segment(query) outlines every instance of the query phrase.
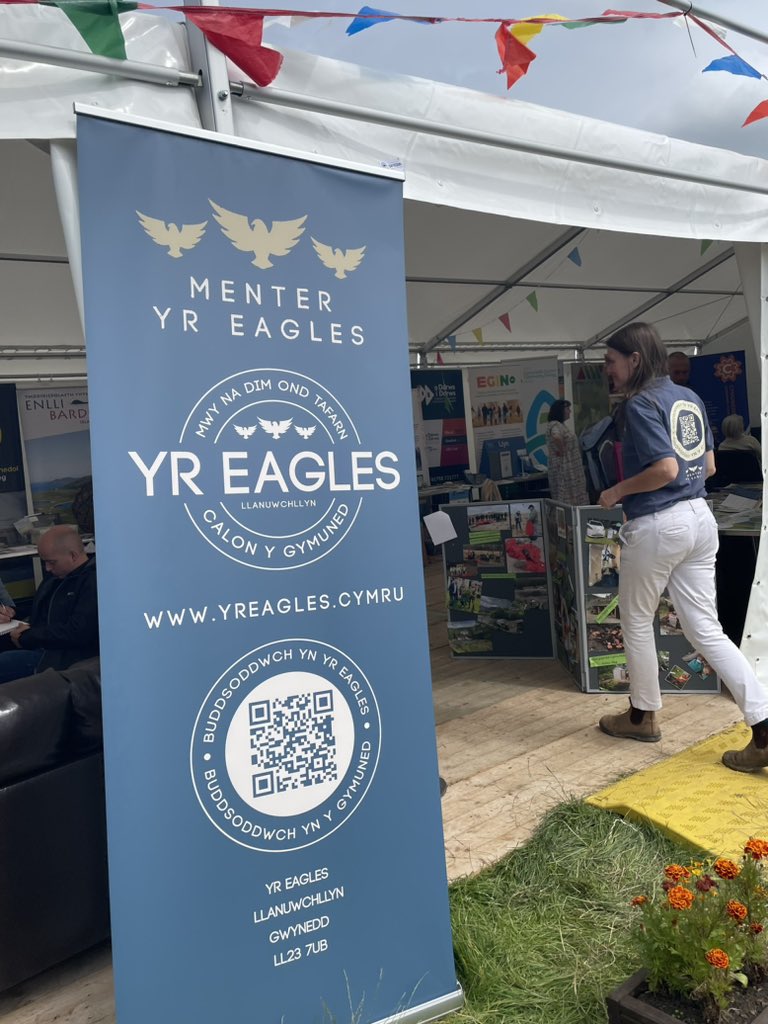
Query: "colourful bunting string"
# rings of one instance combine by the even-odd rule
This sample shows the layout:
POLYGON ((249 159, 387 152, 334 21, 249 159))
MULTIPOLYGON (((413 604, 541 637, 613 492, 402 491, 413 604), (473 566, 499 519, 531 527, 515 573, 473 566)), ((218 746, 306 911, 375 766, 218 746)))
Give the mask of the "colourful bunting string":
POLYGON ((483 345, 484 343, 483 332, 482 328, 477 328, 472 331, 478 344, 483 345))
POLYGON ((578 247, 574 247, 567 255, 567 258, 578 267, 582 267, 582 260, 580 252, 578 247))
POLYGON ((449 335, 447 339, 452 352, 456 352, 457 340, 455 335, 449 335))
POLYGON ((440 352, 438 350, 436 353, 436 364, 439 365, 444 365, 444 361, 442 356, 440 352))
POLYGON ((508 311, 498 316, 500 321, 507 330, 507 331, 511 333, 510 315, 508 311))
MULTIPOLYGON (((657 20, 685 18, 711 36, 735 58, 711 62, 705 70, 724 70, 749 77, 766 78, 740 57, 716 30, 694 15, 677 11, 654 13, 608 9, 598 16, 566 19, 561 15, 553 14, 517 19, 454 17, 428 17, 399 14, 367 6, 362 7, 357 13, 268 8, 240 8, 224 7, 196 8, 172 5, 155 5, 129 0, 0 0, 0 4, 38 3, 59 7, 73 23, 92 52, 107 57, 125 59, 125 45, 118 17, 123 10, 177 11, 196 24, 210 42, 261 87, 274 81, 282 63, 282 54, 262 44, 264 19, 294 19, 291 24, 313 18, 349 19, 347 34, 352 35, 372 26, 394 20, 434 25, 446 22, 494 24, 498 26, 494 37, 502 66, 499 73, 506 73, 508 88, 526 74, 536 55, 526 44, 547 26, 558 26, 570 29, 582 28, 600 24, 621 24, 630 19, 657 20)), ((745 125, 766 116, 759 104, 745 121, 745 125)))
POLYGON ((727 71, 731 74, 760 79, 764 77, 762 74, 737 55, 733 54, 726 57, 714 60, 709 65, 703 69, 703 72, 714 71, 727 71))
POLYGON ((711 240, 702 240, 700 247, 700 255, 703 255, 707 250, 714 242, 711 240))
POLYGON ((526 296, 526 300, 535 311, 539 312, 539 307, 537 293, 534 291, 526 296))

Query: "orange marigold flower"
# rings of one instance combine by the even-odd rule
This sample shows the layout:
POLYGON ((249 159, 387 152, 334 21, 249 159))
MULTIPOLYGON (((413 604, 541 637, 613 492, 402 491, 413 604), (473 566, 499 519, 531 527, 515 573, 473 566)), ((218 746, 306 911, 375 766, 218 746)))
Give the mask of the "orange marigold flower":
POLYGON ((667 899, 669 903, 674 909, 681 910, 688 910, 694 901, 694 895, 687 888, 678 885, 672 888, 667 895, 667 899))
POLYGON ((744 849, 744 853, 750 856, 755 860, 760 860, 768 856, 768 842, 764 840, 756 838, 750 838, 747 842, 744 849))
POLYGON ((713 866, 716 873, 723 879, 732 879, 737 877, 741 871, 740 867, 731 860, 722 858, 716 860, 713 866))
POLYGON ((664 874, 670 879, 676 882, 690 877, 690 871, 681 865, 674 863, 665 867, 664 874))
POLYGON ((740 923, 746 919, 748 912, 748 908, 742 903, 736 900, 729 900, 725 908, 727 914, 740 923))
POLYGON ((720 948, 715 948, 708 951, 705 955, 706 960, 714 967, 720 969, 727 969, 730 965, 730 960, 728 954, 720 948))
POLYGON ((630 905, 634 907, 644 905, 647 901, 647 897, 643 895, 639 895, 632 898, 630 905))
POLYGON ((754 923, 750 925, 750 932, 755 935, 760 934, 764 930, 764 926, 759 923, 754 923))

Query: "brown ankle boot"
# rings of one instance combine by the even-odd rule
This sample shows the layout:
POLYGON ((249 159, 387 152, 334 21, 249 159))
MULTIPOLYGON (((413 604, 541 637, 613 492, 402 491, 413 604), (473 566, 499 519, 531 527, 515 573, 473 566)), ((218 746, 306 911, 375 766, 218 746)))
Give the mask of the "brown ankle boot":
POLYGON ((752 772, 768 766, 768 721, 764 721, 752 726, 752 736, 746 747, 740 750, 728 750, 722 756, 722 762, 730 769, 742 772, 752 772))
POLYGON ((598 724, 601 731, 613 737, 632 739, 644 742, 658 742, 661 738, 661 732, 656 721, 655 711, 640 711, 631 707, 621 714, 607 715, 601 717, 598 724))

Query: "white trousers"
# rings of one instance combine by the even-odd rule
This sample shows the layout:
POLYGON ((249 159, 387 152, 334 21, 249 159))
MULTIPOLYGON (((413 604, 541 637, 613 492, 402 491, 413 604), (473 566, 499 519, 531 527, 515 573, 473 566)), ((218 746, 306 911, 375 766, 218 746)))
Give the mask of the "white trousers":
POLYGON ((642 710, 658 710, 662 705, 659 683, 659 670, 654 634, 654 619, 662 592, 667 588, 684 633, 693 648, 703 656, 727 686, 750 726, 768 718, 768 691, 760 683, 742 652, 724 633, 717 617, 715 591, 715 558, 718 546, 717 525, 704 498, 679 502, 663 511, 629 520, 619 531, 622 542, 619 579, 619 605, 630 684, 630 697, 633 707, 642 710))

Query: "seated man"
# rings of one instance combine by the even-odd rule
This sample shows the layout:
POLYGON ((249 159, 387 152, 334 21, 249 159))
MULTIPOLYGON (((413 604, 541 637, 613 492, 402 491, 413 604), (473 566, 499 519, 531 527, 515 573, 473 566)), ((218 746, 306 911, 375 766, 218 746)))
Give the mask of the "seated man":
POLYGON ((48 668, 63 669, 78 661, 96 656, 99 650, 95 559, 88 559, 76 527, 61 525, 49 528, 38 541, 38 553, 49 576, 39 587, 34 599, 29 622, 20 624, 6 637, 0 638, 16 648, 3 650, 0 654, 0 683, 41 672, 48 668))

